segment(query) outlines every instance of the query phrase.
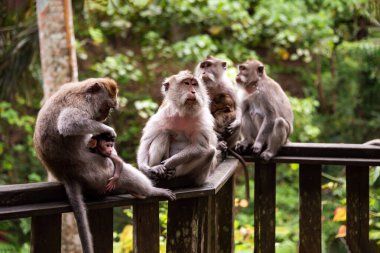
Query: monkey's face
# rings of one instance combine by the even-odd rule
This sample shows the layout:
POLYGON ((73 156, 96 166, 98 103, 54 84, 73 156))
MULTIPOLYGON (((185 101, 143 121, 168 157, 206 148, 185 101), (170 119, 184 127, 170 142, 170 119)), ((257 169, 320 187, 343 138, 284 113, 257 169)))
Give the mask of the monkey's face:
POLYGON ((227 64, 226 62, 216 58, 212 57, 208 57, 206 60, 200 63, 199 67, 201 71, 201 77, 205 84, 213 83, 224 74, 227 68, 227 64))
POLYGON ((198 81, 189 71, 182 71, 175 75, 171 76, 164 81, 162 90, 164 95, 165 95, 166 101, 170 102, 178 109, 187 113, 194 113, 198 111, 202 106, 208 102, 207 92, 203 84, 198 81))
POLYGON ((254 60, 252 60, 238 65, 238 73, 236 77, 236 82, 240 85, 248 92, 250 92, 254 91, 257 85, 259 80, 263 77, 264 73, 264 67, 261 62, 254 60))
POLYGON ((87 102, 91 104, 91 107, 93 111, 93 118, 98 121, 103 121, 107 118, 109 114, 111 109, 115 108, 117 105, 117 99, 116 101, 117 93, 117 86, 115 82, 111 79, 105 78, 101 78, 97 79, 89 79, 89 84, 85 92, 85 97, 87 102))
POLYGON ((98 149, 99 147, 99 152, 105 156, 109 157, 110 156, 111 156, 113 149, 114 145, 115 144, 111 141, 100 140, 99 142, 98 149))

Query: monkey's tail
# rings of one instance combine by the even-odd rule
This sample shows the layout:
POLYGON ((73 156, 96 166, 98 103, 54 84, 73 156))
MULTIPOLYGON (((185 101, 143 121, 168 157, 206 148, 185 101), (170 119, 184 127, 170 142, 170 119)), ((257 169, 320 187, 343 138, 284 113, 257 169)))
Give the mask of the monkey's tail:
POLYGON ((72 182, 74 181, 68 182, 64 182, 65 189, 75 217, 77 223, 79 235, 81 240, 82 247, 83 253, 94 253, 93 243, 88 220, 86 208, 83 199, 83 194, 81 185, 77 182, 72 182))
POLYGON ((249 201, 250 199, 250 194, 249 179, 249 175, 247 165, 243 158, 237 153, 230 148, 227 148, 227 150, 231 155, 239 160, 243 167, 245 180, 245 186, 246 200, 249 201))

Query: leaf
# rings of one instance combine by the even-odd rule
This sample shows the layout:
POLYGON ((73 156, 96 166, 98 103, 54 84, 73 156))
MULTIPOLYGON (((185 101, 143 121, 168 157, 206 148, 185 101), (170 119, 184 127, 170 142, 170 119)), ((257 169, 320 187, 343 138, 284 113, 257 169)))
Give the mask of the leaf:
POLYGON ((346 225, 341 225, 338 230, 338 232, 336 236, 336 238, 339 238, 346 237, 346 225))
POLYGON ((342 221, 346 221, 346 207, 337 207, 334 212, 334 214, 333 221, 336 222, 342 221))

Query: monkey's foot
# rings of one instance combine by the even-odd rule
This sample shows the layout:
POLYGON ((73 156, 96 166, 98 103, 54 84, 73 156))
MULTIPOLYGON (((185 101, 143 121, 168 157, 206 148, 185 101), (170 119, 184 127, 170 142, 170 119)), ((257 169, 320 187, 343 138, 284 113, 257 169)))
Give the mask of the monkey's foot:
POLYGON ((240 140, 242 141, 238 141, 235 145, 235 150, 240 151, 244 151, 248 148, 249 144, 247 140, 240 140))
POLYGON ((261 152, 262 148, 262 144, 257 142, 255 142, 252 147, 252 150, 254 154, 259 154, 261 152))
POLYGON ((268 151, 264 151, 260 156, 262 159, 266 161, 266 162, 270 160, 274 155, 273 153, 268 151))

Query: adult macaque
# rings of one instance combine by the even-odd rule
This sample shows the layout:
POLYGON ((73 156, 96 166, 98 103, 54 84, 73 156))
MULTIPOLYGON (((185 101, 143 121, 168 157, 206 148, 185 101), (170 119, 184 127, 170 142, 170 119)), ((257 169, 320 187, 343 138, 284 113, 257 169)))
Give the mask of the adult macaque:
MULTIPOLYGON (((88 151, 87 143, 93 134, 107 133, 112 136, 116 136, 115 131, 110 127, 102 123, 108 116, 111 109, 117 105, 116 98, 118 89, 116 84, 112 79, 104 78, 90 79, 80 82, 65 84, 51 97, 45 102, 38 115, 34 135, 34 144, 37 155, 46 168, 64 185, 76 219, 84 253, 93 253, 94 251, 86 210, 83 200, 83 191, 99 194, 104 194, 108 179, 112 177, 114 169, 114 165, 111 159, 88 151)), ((175 199, 174 194, 169 190, 152 187, 151 181, 140 171, 128 164, 124 163, 114 193, 130 193, 137 197, 143 198, 149 196, 164 196, 170 199, 175 199)))
POLYGON ((217 138, 213 128, 213 118, 208 108, 209 100, 205 87, 188 71, 182 71, 177 74, 165 79, 162 88, 164 99, 158 111, 149 120, 144 128, 137 155, 138 165, 141 170, 148 175, 160 181, 167 179, 170 181, 167 185, 174 186, 202 185, 205 182, 208 176, 214 169, 216 165, 216 152, 217 138))
POLYGON ((216 131, 218 138, 218 148, 223 151, 227 151, 242 163, 245 175, 246 191, 246 198, 249 199, 249 179, 248 170, 245 162, 242 157, 232 150, 235 146, 240 137, 241 117, 242 116, 241 109, 238 105, 235 87, 231 81, 226 75, 227 63, 222 60, 209 55, 205 60, 198 64, 195 70, 195 76, 204 82, 210 97, 210 110, 215 120, 214 125, 214 130, 216 131))
POLYGON ((239 71, 236 79, 237 83, 245 89, 246 93, 242 102, 242 130, 243 140, 237 143, 237 148, 247 149, 250 146, 255 154, 260 154, 261 158, 267 161, 276 155, 281 146, 287 142, 289 136, 293 130, 293 112, 288 98, 278 83, 266 75, 264 66, 260 61, 254 60, 249 60, 237 67, 239 71))
POLYGON ((92 136, 90 140, 87 145, 90 151, 111 159, 114 165, 114 169, 113 176, 109 178, 105 190, 107 192, 112 192, 116 188, 116 184, 120 176, 124 161, 118 156, 115 148, 114 147, 115 141, 115 137, 107 133, 103 133, 98 135, 92 136))

